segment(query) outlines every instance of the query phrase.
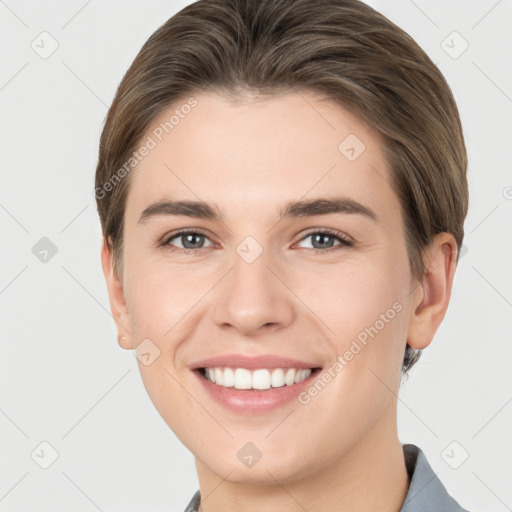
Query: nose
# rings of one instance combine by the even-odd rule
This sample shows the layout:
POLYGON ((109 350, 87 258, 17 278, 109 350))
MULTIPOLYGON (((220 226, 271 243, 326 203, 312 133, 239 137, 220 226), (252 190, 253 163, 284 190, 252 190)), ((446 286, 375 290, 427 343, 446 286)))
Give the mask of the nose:
POLYGON ((221 281, 215 306, 214 319, 217 325, 224 330, 228 329, 235 330, 240 334, 246 336, 257 336, 259 332, 281 329, 291 324, 294 318, 295 312, 294 295, 285 284, 286 278, 278 265, 271 260, 265 250, 255 261, 248 262, 236 252, 233 259, 233 267, 226 277, 221 281))

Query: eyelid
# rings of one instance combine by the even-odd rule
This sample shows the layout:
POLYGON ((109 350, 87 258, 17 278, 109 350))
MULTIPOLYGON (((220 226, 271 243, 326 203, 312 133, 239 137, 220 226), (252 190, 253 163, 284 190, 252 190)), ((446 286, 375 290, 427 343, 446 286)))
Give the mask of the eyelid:
POLYGON ((355 243, 352 238, 345 234, 336 230, 329 228, 313 228, 305 233, 294 245, 298 244, 310 236, 318 233, 330 235, 338 239, 339 239, 340 243, 333 247, 324 249, 306 248, 314 251, 324 253, 329 251, 334 250, 338 247, 347 247, 354 246, 355 243))
POLYGON ((183 249, 180 247, 175 247, 170 245, 169 242, 175 238, 179 238, 181 234, 182 235, 193 233, 194 234, 203 236, 209 240, 214 244, 215 242, 211 239, 209 235, 200 228, 183 228, 164 235, 159 242, 158 245, 165 247, 170 247, 174 250, 185 252, 191 252, 189 253, 200 251, 204 249, 209 249, 209 247, 201 247, 197 249, 183 249))
POLYGON ((308 236, 318 233, 327 234, 332 235, 341 239, 347 242, 353 243, 353 240, 347 235, 337 230, 329 228, 323 228, 317 227, 319 228, 313 228, 307 231, 302 237, 299 241, 301 241, 308 236))

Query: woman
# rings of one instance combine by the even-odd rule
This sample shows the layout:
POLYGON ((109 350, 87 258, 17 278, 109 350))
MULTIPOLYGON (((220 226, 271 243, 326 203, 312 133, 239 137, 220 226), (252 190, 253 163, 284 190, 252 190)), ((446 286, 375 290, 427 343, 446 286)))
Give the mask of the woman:
POLYGON ((446 491, 418 446, 400 443, 397 432, 397 395, 401 381, 435 335, 448 306, 468 206, 467 159, 460 120, 451 90, 435 65, 408 35, 369 6, 356 0, 200 0, 178 12, 149 38, 121 82, 102 133, 96 179, 96 195, 104 239, 102 262, 121 347, 135 350, 145 387, 161 416, 195 457, 200 488, 189 504, 187 511, 362 510, 464 510, 446 491))

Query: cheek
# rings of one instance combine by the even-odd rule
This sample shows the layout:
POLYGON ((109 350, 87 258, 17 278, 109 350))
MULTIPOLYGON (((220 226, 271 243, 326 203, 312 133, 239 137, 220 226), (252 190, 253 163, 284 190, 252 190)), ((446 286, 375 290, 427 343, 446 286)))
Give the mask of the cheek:
POLYGON ((172 429, 185 435, 180 429, 188 422, 175 411, 185 411, 193 409, 196 405, 187 393, 183 393, 183 389, 179 383, 182 377, 180 370, 179 359, 181 342, 190 334, 190 322, 194 315, 194 306, 205 292, 204 287, 197 283, 197 276, 174 269, 166 269, 162 264, 156 265, 146 262, 144 268, 133 266, 127 282, 127 292, 125 296, 130 316, 130 323, 135 346, 148 339, 157 347, 159 354, 148 366, 139 359, 138 365, 142 380, 149 396, 158 411, 172 429))
POLYGON ((378 265, 374 260, 349 268, 331 266, 328 276, 317 275, 314 284, 302 284, 301 293, 305 303, 320 317, 322 330, 329 341, 333 360, 339 356, 343 357, 343 372, 351 382, 360 378, 374 380, 378 377, 368 374, 372 370, 386 382, 394 384, 400 370, 405 342, 407 323, 408 274, 402 266, 383 261, 378 265))
POLYGON ((149 261, 138 267, 133 267, 127 279, 127 292, 125 296, 132 324, 139 337, 152 335, 161 342, 165 343, 172 338, 175 330, 179 328, 181 321, 204 293, 204 280, 198 278, 197 273, 178 268, 168 268, 161 264, 153 264, 149 261))
MULTIPOLYGON (((392 416, 393 411, 389 406, 398 387, 405 340, 407 308, 404 299, 405 281, 400 281, 405 277, 392 271, 391 265, 385 267, 364 267, 375 269, 371 272, 363 270, 362 266, 358 271, 332 271, 328 285, 321 288, 321 293, 316 286, 302 292, 312 310, 320 312, 322 321, 329 329, 324 329, 330 348, 332 362, 323 373, 322 383, 313 384, 304 398, 305 407, 310 407, 309 415, 323 422, 320 431, 333 432, 332 425, 337 425, 337 430, 332 433, 333 444, 337 436, 343 435, 349 446, 363 432, 367 432, 377 422, 384 411, 392 416)), ((324 281, 316 281, 319 286, 324 281)))
MULTIPOLYGON (((396 267, 369 260, 347 266, 341 265, 332 265, 329 269, 316 272, 310 272, 307 280, 300 276, 296 278, 296 288, 306 304, 311 306, 311 310, 317 313, 336 339, 356 336, 359 332, 379 321, 381 315, 391 309, 384 319, 395 319, 397 306, 393 309, 395 303, 403 304, 407 294, 406 275, 396 267)), ((378 329, 382 330, 381 321, 378 329)))

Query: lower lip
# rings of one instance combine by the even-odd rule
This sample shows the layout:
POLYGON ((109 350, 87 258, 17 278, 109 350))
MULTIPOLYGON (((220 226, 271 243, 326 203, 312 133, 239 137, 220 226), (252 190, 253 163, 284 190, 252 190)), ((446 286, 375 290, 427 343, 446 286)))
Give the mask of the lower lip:
POLYGON ((315 369, 308 378, 300 382, 290 386, 286 385, 276 388, 271 388, 267 390, 239 390, 232 387, 227 387, 215 384, 203 376, 200 370, 195 370, 194 372, 206 390, 214 400, 230 410, 240 413, 258 414, 271 411, 281 407, 287 404, 293 400, 311 384, 321 369, 315 369))

